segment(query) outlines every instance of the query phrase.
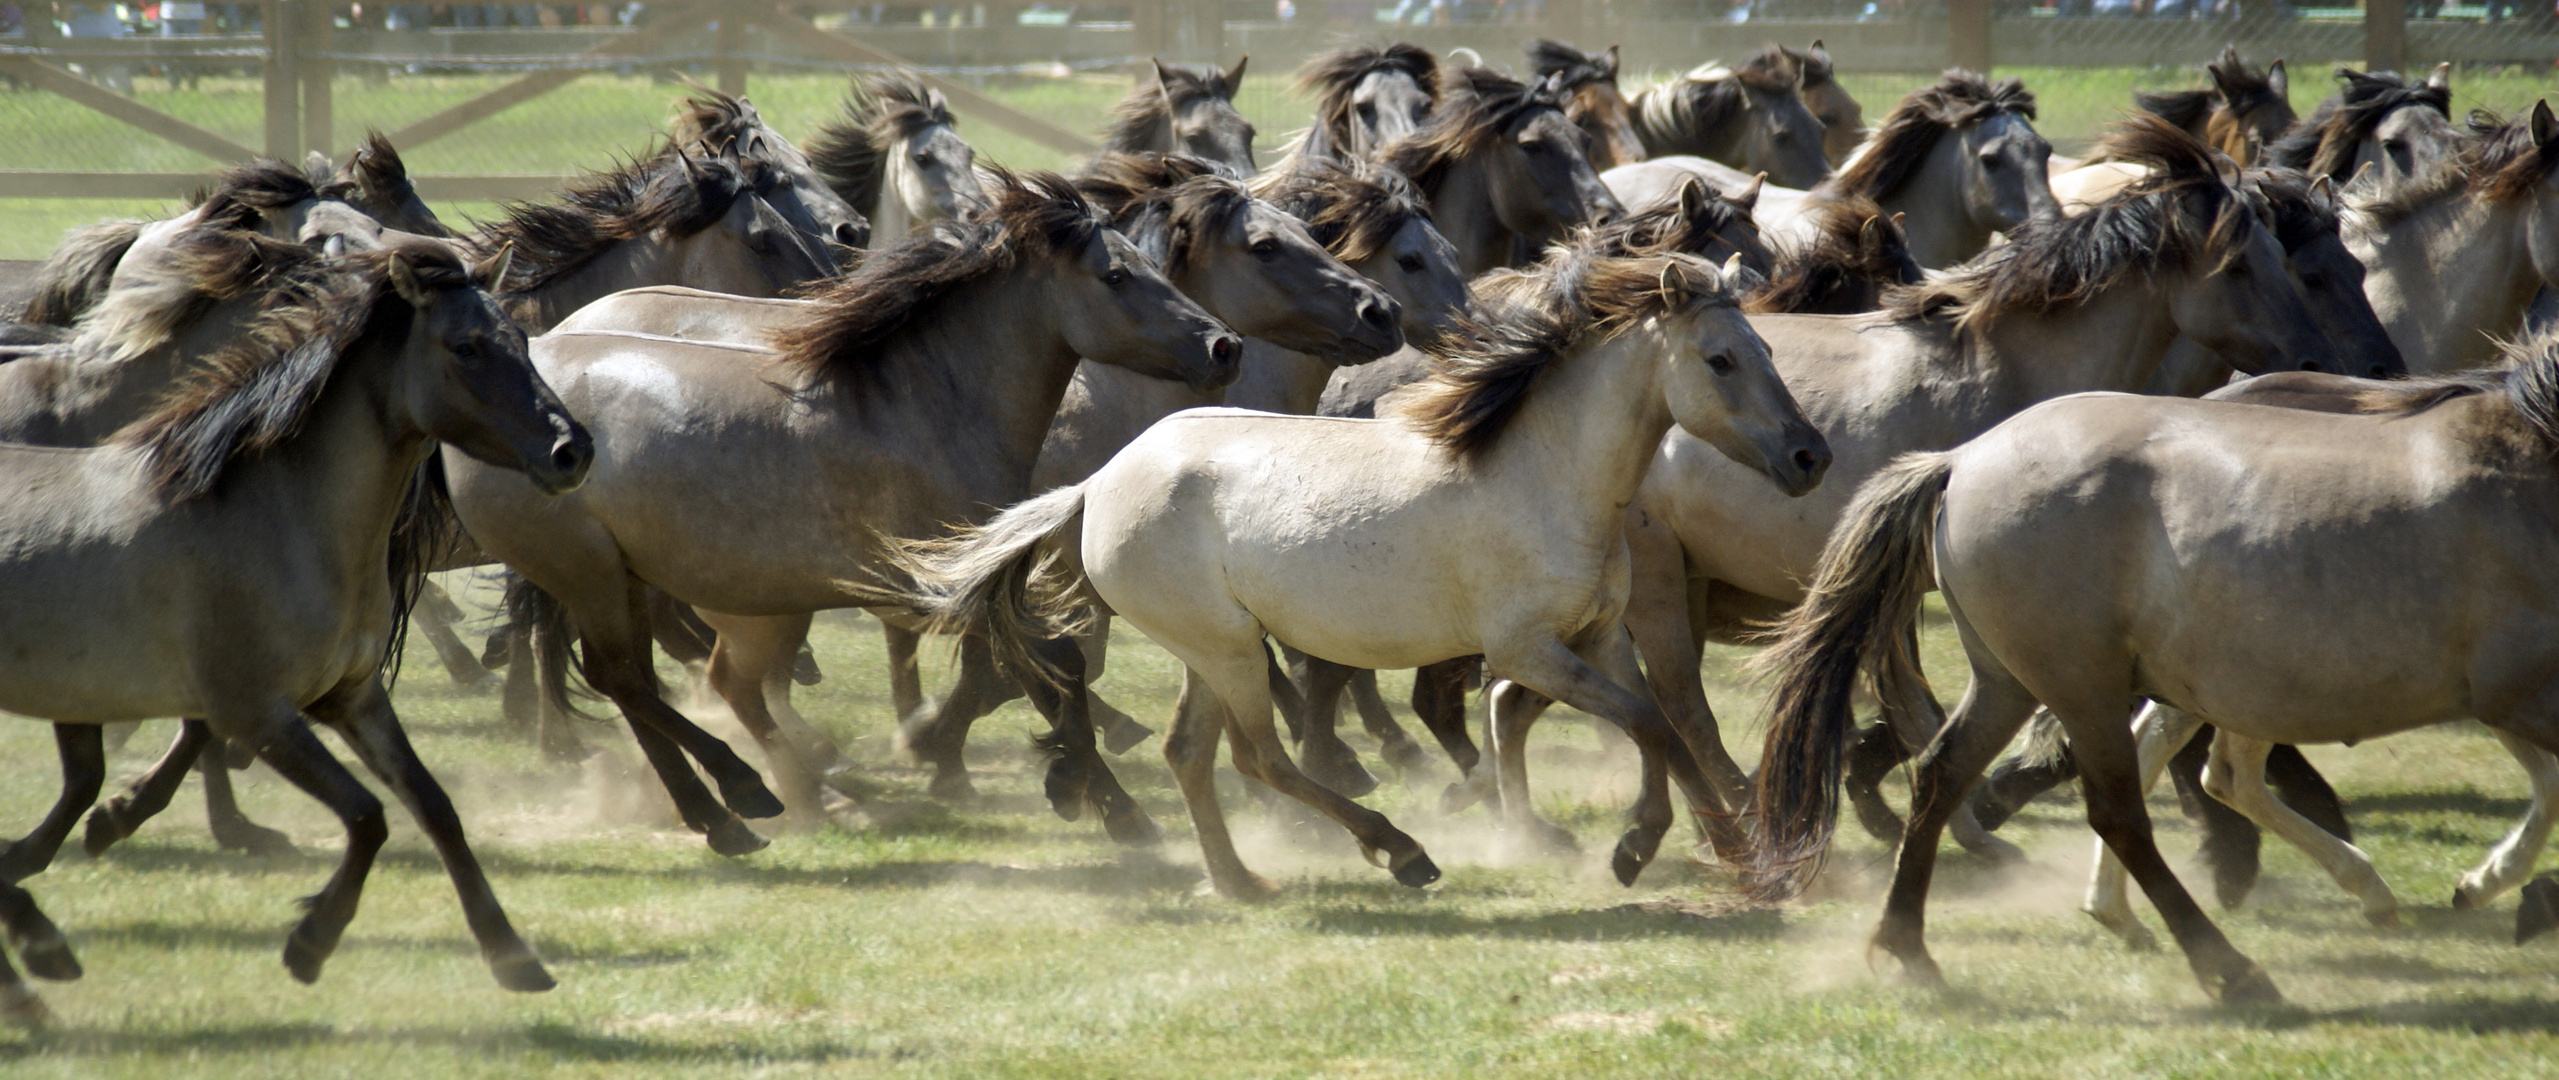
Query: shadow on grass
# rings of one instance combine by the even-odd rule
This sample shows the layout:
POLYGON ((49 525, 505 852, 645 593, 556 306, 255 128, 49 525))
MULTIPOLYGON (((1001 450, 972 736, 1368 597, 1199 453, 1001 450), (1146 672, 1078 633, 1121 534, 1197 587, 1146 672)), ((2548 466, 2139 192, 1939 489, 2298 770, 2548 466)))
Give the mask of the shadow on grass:
POLYGON ((122 1059, 228 1054, 249 1055, 314 1046, 369 1047, 387 1055, 404 1048, 444 1048, 476 1054, 495 1053, 539 1054, 562 1060, 589 1062, 743 1064, 825 1063, 858 1060, 904 1060, 922 1056, 920 1051, 903 1048, 879 1050, 832 1042, 766 1038, 694 1042, 598 1032, 544 1020, 514 1029, 468 1029, 426 1026, 341 1031, 325 1025, 279 1023, 165 1032, 65 1027, 15 1044, 0 1044, 0 1063, 80 1056, 112 1056, 122 1059))
POLYGON ((2366 814, 2415 813, 2449 813, 2508 820, 2519 817, 2530 807, 2527 799, 2490 795, 2468 788, 2445 791, 2403 791, 2356 795, 2345 800, 2345 807, 2358 831, 2368 828, 2363 819, 2366 814))
POLYGON ((1449 910, 1324 909, 1311 913, 1309 927, 1320 932, 1356 935, 1406 935, 1558 941, 1620 941, 1660 938, 1681 938, 1703 941, 1770 940, 1784 933, 1783 919, 1775 908, 1706 905, 1667 901, 1650 901, 1594 910, 1511 916, 1484 916, 1449 910))

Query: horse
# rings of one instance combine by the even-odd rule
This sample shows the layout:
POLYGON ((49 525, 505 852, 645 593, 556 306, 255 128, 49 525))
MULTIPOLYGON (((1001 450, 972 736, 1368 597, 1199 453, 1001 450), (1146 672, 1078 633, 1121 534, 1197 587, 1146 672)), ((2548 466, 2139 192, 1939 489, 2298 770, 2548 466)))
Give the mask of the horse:
MULTIPOLYGON (((2299 119, 2288 98, 2288 74, 2284 60, 2277 59, 2260 71, 2251 68, 2232 44, 2205 67, 2213 86, 2203 89, 2134 92, 2136 107, 2165 119, 2244 166, 2255 164, 2261 153, 2284 135, 2299 119)), ((2104 160, 2093 154, 2087 161, 2104 160)))
MULTIPOLYGON (((1652 691, 1698 756, 1727 807, 1740 804, 1749 783, 1724 750, 1698 673, 1701 641, 1727 640, 1804 602, 1805 584, 1852 495, 1902 452, 1955 446, 2038 401, 2091 390, 2138 390, 2148 383, 2173 339, 2183 333, 2250 371, 2304 367, 2335 372, 2328 339, 2285 272, 2282 248, 2260 221, 2254 195, 2225 184, 2212 151, 2157 118, 2135 118, 2118 138, 2119 153, 2152 167, 2152 176, 2101 208, 2032 229, 1939 278, 1889 295, 1885 310, 1861 316, 1756 315, 1752 323, 1775 350, 1777 364, 1839 454, 1830 479, 1813 497, 1782 502, 1762 497, 1692 439, 1668 435, 1628 514, 1634 586, 1626 620, 1652 675, 1652 691)), ((1862 823, 1877 831, 1899 825, 1872 786, 1928 734, 1925 717, 1892 710, 1860 747, 1853 787, 1862 823)))
POLYGON ((869 255, 856 271, 820 286, 768 348, 588 329, 544 335, 533 352, 598 435, 599 463, 591 482, 564 502, 547 503, 519 480, 451 454, 445 458, 458 517, 481 547, 558 601, 583 645, 583 675, 620 708, 691 828, 708 834, 714 850, 738 855, 764 846, 736 812, 782 808, 710 797, 669 737, 698 738, 680 748, 745 780, 756 774, 663 701, 652 669, 643 595, 651 587, 695 608, 720 635, 709 677, 774 763, 795 806, 816 811, 815 772, 777 728, 759 686, 738 677, 788 660, 752 653, 820 609, 893 606, 904 593, 878 551, 886 538, 924 536, 1026 495, 1037 450, 1080 356, 1103 358, 1207 387, 1233 380, 1241 341, 1179 292, 1062 177, 991 172, 989 211, 869 255))
POLYGON ((1292 151, 1293 155, 1343 159, 1369 159, 1389 143, 1419 131, 1436 105, 1438 61, 1421 46, 1400 42, 1382 47, 1350 45, 1313 55, 1294 73, 1295 91, 1315 99, 1315 122, 1292 151))
POLYGON ((591 445, 527 360, 522 336, 446 244, 397 237, 383 250, 333 257, 245 232, 185 232, 164 254, 181 267, 255 260, 294 265, 276 296, 232 346, 177 383, 163 403, 100 448, 0 447, 1 638, 0 709, 55 722, 92 725, 173 715, 200 717, 336 812, 348 829, 345 857, 286 942, 284 963, 298 981, 316 981, 351 918, 384 834, 381 805, 308 730, 312 720, 336 729, 377 777, 390 784, 435 843, 491 971, 503 988, 539 992, 554 982, 511 926, 471 853, 451 805, 403 736, 381 676, 422 553, 393 544, 413 475, 438 444, 516 472, 547 493, 575 489, 586 471, 591 445))
POLYGON ((1805 51, 1780 46, 1780 51, 1796 64, 1802 73, 1799 95, 1806 107, 1823 126, 1824 157, 1835 167, 1844 161, 1866 137, 1862 106, 1836 79, 1834 63, 1822 40, 1816 38, 1805 51))
POLYGON ((2342 186, 2356 179, 2368 165, 2374 172, 2373 180, 2396 184, 2426 174, 2443 161, 2456 135, 2450 123, 2449 64, 2439 64, 2422 83, 2412 86, 2398 73, 2358 71, 2340 66, 2334 73, 2344 84, 2340 94, 2325 100, 2307 117, 2266 148, 2266 156, 2273 163, 2328 177, 2342 186))
POLYGON ((1597 178, 1581 148, 1582 134, 1565 118, 1555 80, 1549 78, 1532 85, 1480 67, 1442 67, 1439 76, 1439 103, 1423 130, 1387 145, 1380 153, 1380 163, 1408 177, 1430 202, 1434 225, 1457 248, 1460 268, 1469 275, 1528 260, 1538 248, 1579 224, 1605 222, 1624 210, 1597 178))
POLYGON ((956 122, 942 93, 909 72, 890 72, 856 80, 841 119, 821 126, 809 144, 808 157, 828 188, 870 221, 874 240, 893 243, 939 220, 964 218, 980 209, 986 199, 974 166, 975 150, 956 133, 956 122))
POLYGON ((817 239, 848 251, 870 245, 873 224, 836 190, 805 153, 768 124, 748 100, 695 84, 693 95, 681 101, 670 127, 670 146, 693 149, 704 156, 724 156, 741 163, 758 163, 775 174, 768 180, 757 177, 758 195, 774 205, 781 216, 817 239))
MULTIPOLYGON (((1771 236, 1803 229, 1802 203, 1818 194, 1864 198, 1903 218, 1911 251, 1924 269, 1944 268, 1975 256, 1989 244, 1991 237, 2060 215, 2046 170, 2050 146, 2032 127, 2035 99, 2014 77, 1997 83, 1970 72, 1951 70, 1932 86, 1907 94, 1841 169, 1811 192, 1770 188, 1757 196, 1754 213, 1771 236)), ((1613 170, 1603 180, 1630 205, 1645 205, 1664 197, 1688 176, 1698 176, 1730 193, 1758 182, 1752 177, 1696 157, 1671 157, 1613 170)))
POLYGON ((2375 311, 2414 372, 2443 374, 2495 361, 2493 336, 2518 334, 2537 290, 2559 282, 2559 189, 2550 182, 2552 152, 2546 143, 2547 103, 2537 103, 2526 121, 2498 121, 2474 114, 2473 127, 2448 148, 2449 162, 2413 179, 2386 179, 2351 192, 2344 218, 2346 244, 2368 269, 2364 287, 2375 311))
POLYGON ((1827 132, 1800 96, 1806 70, 1787 52, 1771 46, 1734 69, 1718 63, 1705 64, 1670 82, 1639 90, 1628 100, 1634 129, 1646 156, 1687 155, 1719 161, 1747 172, 1764 172, 1784 187, 1808 189, 1832 174, 1829 160, 1823 155, 1827 132))
POLYGON ((1876 310, 1892 287, 1918 285, 1924 274, 1911 252, 1900 214, 1888 214, 1872 201, 1850 197, 1824 197, 1807 201, 1803 216, 1810 228, 1779 240, 1773 257, 1774 271, 1764 287, 1750 295, 1744 307, 1750 313, 1851 315, 1876 310))
POLYGON ((1362 422, 1217 409, 1188 410, 1155 426, 1083 483, 1034 498, 949 539, 907 545, 900 561, 936 625, 981 639, 1010 666, 1047 673, 1069 697, 1080 695, 1080 672, 1057 668, 1036 642, 1063 629, 1064 609, 1094 602, 1128 620, 1185 663, 1185 691, 1164 748, 1195 823, 1213 887, 1224 896, 1255 900, 1275 891, 1236 856, 1211 782, 1220 731, 1233 730, 1237 769, 1336 820, 1401 884, 1420 888, 1440 875, 1422 847, 1388 820, 1301 775, 1279 743, 1271 715, 1264 637, 1355 667, 1405 667, 1483 652, 1492 668, 1629 728, 1645 752, 1645 791, 1614 863, 1622 881, 1641 872, 1671 821, 1662 759, 1669 733, 1635 681, 1641 676, 1617 618, 1621 512, 1662 432, 1676 423, 1697 431, 1793 494, 1817 485, 1829 455, 1818 432, 1803 420, 1715 267, 1680 255, 1611 260, 1575 248, 1530 274, 1506 274, 1487 284, 1501 296, 1444 354, 1446 364, 1399 417, 1362 422))
POLYGON ((1756 884, 1765 896, 1792 892, 1818 863, 1829 829, 1825 787, 1835 776, 1849 684, 1860 666, 1877 665, 1924 692, 1904 641, 1932 574, 1966 650, 1972 684, 1912 779, 1914 807, 1874 945, 1897 957, 1907 978, 1943 982, 1923 940, 1923 911, 1939 830, 1964 789, 2040 702, 2059 716, 2079 760, 2089 822, 2144 888, 2206 991, 2225 1001, 2279 1001, 2272 979, 2224 938, 2160 858, 2143 805, 2128 702, 2145 696, 2209 719, 2219 728, 2210 790, 2272 823, 2289 813, 2247 797, 2269 743, 2354 742, 2467 716, 2546 754, 2559 749, 2548 701, 2553 581, 2547 522, 2559 509, 2559 339, 2544 335, 2509 350, 2510 370, 2376 386, 2352 413, 2091 394, 2045 404, 1952 451, 1904 457, 1869 486, 1823 559, 1812 602, 1787 621, 1771 667, 1778 690, 1756 813, 1767 843, 1756 884))
POLYGON ((1233 67, 1221 73, 1212 67, 1196 70, 1151 59, 1152 79, 1141 76, 1140 84, 1112 108, 1112 120, 1105 132, 1102 150, 1124 152, 1184 153, 1213 162, 1244 178, 1257 172, 1252 145, 1257 131, 1231 104, 1250 57, 1240 57, 1233 67))
POLYGON ((1619 49, 1613 45, 1598 55, 1585 54, 1567 44, 1539 37, 1525 46, 1533 74, 1541 78, 1553 78, 1564 96, 1564 114, 1589 137, 1589 156, 1594 169, 1603 170, 1640 161, 1648 155, 1633 123, 1633 108, 1618 87, 1619 49))

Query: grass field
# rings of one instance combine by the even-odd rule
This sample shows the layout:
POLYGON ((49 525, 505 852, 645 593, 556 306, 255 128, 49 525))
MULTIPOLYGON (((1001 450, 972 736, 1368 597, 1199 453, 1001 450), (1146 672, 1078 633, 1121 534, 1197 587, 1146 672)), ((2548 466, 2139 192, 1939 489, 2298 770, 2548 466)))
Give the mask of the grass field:
MULTIPOLYGON (((817 641, 829 678, 799 698, 886 792, 844 823, 778 836, 770 850, 734 863, 709 854, 607 766, 629 757, 626 737, 590 732, 616 752, 585 768, 551 769, 501 733, 494 697, 459 693, 419 648, 398 697, 423 753, 451 786, 510 911, 562 980, 547 996, 506 996, 489 982, 424 841, 401 819, 359 919, 319 985, 295 985, 276 961, 297 898, 319 885, 341 840, 336 824, 260 770, 244 790, 252 815, 291 831, 306 856, 264 863, 213 851, 191 786, 168 816, 99 862, 73 855, 30 883, 88 963, 86 981, 45 988, 62 1028, 39 1038, 0 1033, 0 1072, 13 1076, 489 1076, 814 1075, 1220 1077, 1313 1076, 1893 1076, 1897 1077, 2541 1075, 2559 1055, 2559 968, 2550 945, 2508 946, 2512 902, 2458 915, 2445 906, 2452 881, 2522 809, 2522 779, 2484 734, 2451 728, 2313 755, 2349 797, 2361 837, 2409 907, 2408 930, 2378 932, 2298 854, 2270 843, 2267 883, 2222 925, 2291 995, 2289 1008, 2232 1013, 2210 1006, 2175 953, 2130 953, 2072 910, 2089 843, 2067 794, 2048 797, 2008 829, 2038 862, 2005 875, 1951 853, 1940 871, 1933 941, 1956 989, 1944 997, 1897 988, 1861 962, 1886 850, 1851 835, 1820 898, 1775 910, 1737 904, 1725 873, 1668 856, 1633 890, 1616 887, 1603 862, 1628 794, 1628 769, 1577 719, 1542 727, 1534 749, 1542 810, 1575 830, 1589 855, 1576 862, 1511 862, 1479 810, 1443 819, 1430 810, 1446 771, 1388 776, 1374 803, 1428 844, 1448 876, 1419 893, 1364 865, 1344 836, 1254 806, 1230 774, 1228 800, 1251 861, 1289 887, 1275 903, 1247 907, 1203 895, 1185 817, 1152 740, 1116 764, 1134 792, 1174 833, 1158 852, 1129 852, 1046 813, 1026 744, 1032 715, 1016 703, 978 726, 979 801, 949 806, 922 797, 922 773, 892 758, 875 627, 849 617, 822 621, 817 641)), ((44 727, 0 725, 0 822, 32 823, 57 786, 44 727)), ((1143 639, 1123 638, 1104 689, 1150 723, 1166 718, 1178 673, 1143 639)), ((1745 762, 1755 703, 1719 653, 1710 673, 1745 762)), ((2192 850, 2192 835, 2166 797, 2152 803, 2173 856, 2192 850)), ((139 770, 167 733, 154 724, 117 757, 119 772, 139 770)), ((1931 666, 1952 693, 1951 646, 1940 624, 1928 638, 1931 666)))
MULTIPOLYGON (((2524 809, 2524 779, 2484 732, 2453 727, 2311 754, 2348 798, 2360 838, 2408 907, 2406 930, 2378 931, 2303 856, 2270 842, 2266 881, 2248 906, 2216 917, 2292 999, 2286 1008, 2233 1012, 2210 1005, 2175 952, 2129 952, 2074 910, 2091 843, 2066 790, 2025 811, 2006 832, 2036 859, 2005 873, 1955 853, 1940 865, 1932 940, 1955 988, 1944 996, 1901 989, 1862 961, 1889 852, 1849 827, 1827 884, 1806 903, 1760 909, 1736 901, 1727 872, 1666 854, 1635 889, 1618 888, 1604 866, 1631 788, 1631 761, 1579 716, 1550 720, 1533 746, 1540 810, 1576 831, 1587 855, 1565 862, 1515 859, 1481 812, 1435 813, 1446 768, 1395 773, 1369 801, 1427 844, 1447 877, 1418 892, 1363 864, 1343 833, 1258 804, 1230 773, 1226 801, 1252 865, 1288 886, 1280 900, 1250 907, 1204 895, 1186 817, 1153 740, 1114 765, 1172 835, 1158 851, 1130 852, 1047 812, 1027 740, 1036 718, 1018 703, 979 723, 972 757, 982 797, 960 805, 925 798, 923 772, 895 758, 876 626, 848 615, 821 619, 815 641, 829 677, 798 695, 804 712, 844 743, 882 793, 834 824, 776 835, 772 849, 736 862, 714 857, 629 775, 628 737, 599 726, 586 734, 610 752, 583 767, 551 767, 503 731, 494 695, 456 690, 419 643, 397 697, 422 753, 451 789, 516 923, 548 958, 561 988, 536 998, 498 992, 478 960, 433 855, 403 815, 348 940, 317 987, 294 984, 277 961, 298 898, 320 886, 342 844, 337 823, 261 768, 244 775, 251 815, 292 832, 303 857, 261 862, 213 850, 192 783, 166 817, 100 861, 72 854, 29 884, 80 950, 89 978, 44 990, 62 1025, 38 1037, 0 1030, 0 1075, 33 1077, 924 1076, 945 1077, 1891 1077, 2547 1075, 2559 1059, 2559 945, 2510 946, 2512 898, 2477 913, 2448 910, 2451 885, 2524 809)), ((641 80, 594 77, 409 158, 419 172, 543 172, 597 165, 644 145, 675 89, 641 80)), ((0 168, 193 168, 198 163, 48 96, 0 93, 0 168)), ((2043 128, 2068 150, 2113 114, 2132 87, 2188 83, 2182 71, 2021 71, 2043 96, 2043 128)), ((0 723, 0 834, 37 821, 59 786, 45 728, 0 723)), ((490 84, 488 79, 406 79, 338 88, 342 136, 424 115, 490 84)), ((1164 726, 1179 680, 1167 655, 1124 631, 1102 691, 1151 725, 1164 726)), ((157 208, 118 202, 0 202, 0 257, 40 257, 65 226, 157 208)), ((144 83, 143 100, 245 140, 255 135, 256 89, 243 82, 174 95, 144 83)), ((1017 103, 1087 129, 1122 84, 1098 77, 1005 90, 1017 103)), ((759 77, 753 96, 791 134, 833 109, 835 79, 759 77)), ((1737 756, 1755 759, 1757 696, 1737 679, 1737 652, 1716 651, 1708 675, 1737 756)), ((2546 72, 2463 72, 2459 105, 2513 109, 2553 89, 2546 72)), ((1304 122, 1273 77, 1252 80, 1243 104, 1271 139, 1304 122)), ((1924 642, 1941 694, 1960 690, 1958 659, 1940 619, 1924 642)), ((1061 161, 969 124, 990 158, 1033 167, 1061 161)), ((116 756, 119 782, 155 757, 170 731, 151 725, 116 756)), ((2164 794, 2150 805, 2180 865, 2195 838, 2164 794)), ((1874 117, 1916 78, 1850 78, 1874 117)), ((2307 109, 2325 81, 2303 77, 2296 102, 2307 109)))
MULTIPOLYGON (((645 150, 681 88, 675 84, 597 74, 433 144, 403 150, 413 172, 560 174, 605 166, 617 156, 645 150)), ((0 129, 21 136, 0 142, 0 169, 187 170, 208 167, 207 160, 51 95, 0 91, 0 129)), ((2062 69, 2022 67, 2007 69, 2038 92, 2042 130, 2063 153, 2075 152, 2127 106, 2132 89, 2196 85, 2198 74, 2173 68, 2062 69)), ((496 76, 415 76, 380 82, 344 77, 333 88, 338 145, 352 145, 367 127, 391 130, 485 91, 502 81, 496 76)), ((125 200, 0 200, 0 258, 41 258, 69 227, 115 216, 155 216, 169 211, 163 202, 125 200)), ((253 79, 207 79, 192 90, 176 90, 146 77, 136 84, 140 101, 246 144, 259 139, 262 91, 253 79)), ((1107 108, 1129 85, 1123 75, 1093 74, 1069 79, 1018 82, 989 88, 996 97, 1077 131, 1096 130, 1107 108)), ((800 138, 836 113, 843 81, 832 75, 786 74, 755 77, 749 95, 786 135, 800 138)), ((2551 70, 2516 67, 2466 69, 2456 79, 2456 111, 2477 107, 2511 112, 2559 89, 2551 70)), ((1238 103, 1261 132, 1266 160, 1288 134, 1310 122, 1307 104, 1287 93, 1285 74, 1265 68, 1247 81, 1238 103)), ((1062 155, 963 117, 962 129, 987 159, 1022 168, 1056 168, 1069 164, 1062 155)), ((1842 78, 1875 121, 1902 94, 1929 81, 1924 75, 1851 75, 1842 78)), ((2295 105, 2304 113, 2332 89, 2330 81, 2306 67, 2293 83, 2295 105)), ((450 219, 486 218, 495 208, 483 204, 438 207, 450 219)), ((1668 72, 1628 77, 1630 88, 1667 76, 1668 72)))

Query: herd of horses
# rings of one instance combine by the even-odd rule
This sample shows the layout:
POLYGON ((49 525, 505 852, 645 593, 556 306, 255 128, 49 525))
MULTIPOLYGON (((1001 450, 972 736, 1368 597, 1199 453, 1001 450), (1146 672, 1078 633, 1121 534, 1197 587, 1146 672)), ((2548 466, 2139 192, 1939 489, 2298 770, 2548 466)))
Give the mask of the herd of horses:
MULTIPOLYGON (((1703 843, 1764 899, 1791 896, 1819 869, 1842 800, 1902 854, 1876 944, 1931 981, 1921 915, 1941 831, 1991 857, 2017 857, 1991 830, 2034 793, 2077 776, 2102 847, 2089 912, 2137 940, 2122 874, 2138 881, 2217 997, 2276 996, 2173 877, 2152 841, 2141 793, 2164 770, 2194 793, 2224 903, 2253 884, 2259 825, 2308 851, 2381 922, 2397 912, 2332 792, 2290 743, 2350 741, 2467 717, 2487 723, 2533 778, 2534 809, 2456 894, 2475 905, 2523 883, 2559 809, 2550 522, 2559 519, 2559 336, 2524 336, 2537 292, 2559 284, 2559 118, 2452 118, 2447 80, 2341 70, 2340 94, 2296 118, 2284 68, 2221 55, 2204 90, 2146 96, 2080 162, 2053 155, 2026 87, 1953 70, 1868 123, 1818 41, 1624 92, 1616 54, 1536 41, 1521 77, 1407 44, 1336 49, 1298 71, 1316 122, 1265 168, 1233 99, 1245 71, 1154 65, 1110 117, 1106 148, 1068 177, 978 163, 940 95, 906 74, 869 75, 803 152, 741 100, 703 91, 684 102, 660 150, 460 234, 415 196, 395 148, 376 136, 347 160, 234 166, 178 217, 78 229, 36 274, 0 348, 0 709, 54 723, 65 789, 42 824, 0 850, 0 923, 20 964, 42 979, 81 974, 64 937, 23 889, 83 822, 93 855, 131 834, 198 772, 222 847, 290 849, 232 803, 227 772, 257 759, 340 815, 350 842, 285 946, 290 973, 314 981, 343 934, 385 834, 382 804, 309 730, 332 727, 431 837, 501 987, 554 985, 479 871, 454 809, 404 737, 387 688, 412 620, 460 680, 489 679, 429 572, 503 566, 507 708, 553 756, 576 758, 571 674, 617 708, 687 826, 728 857, 765 847, 749 819, 816 818, 859 786, 841 749, 792 707, 814 612, 862 607, 884 625, 901 748, 932 768, 934 795, 966 796, 969 726, 1016 696, 1044 717, 1045 798, 1133 846, 1163 835, 1107 762, 1155 733, 1097 695, 1109 619, 1126 619, 1185 666, 1163 748, 1221 895, 1270 895, 1230 840, 1212 770, 1223 739, 1237 772, 1334 820, 1405 886, 1441 876, 1425 849, 1360 798, 1378 782, 1337 730, 1343 694, 1395 765, 1430 760, 1378 695, 1376 671, 1414 668, 1412 710, 1458 771, 1442 810, 1486 803, 1514 843, 1571 849, 1530 798, 1524 739, 1556 701, 1624 730, 1640 759, 1640 790, 1610 864, 1631 885, 1687 809, 1703 843), (1755 775, 1727 753, 1699 671, 1705 642, 1759 643, 1775 711, 1755 775), (1916 665, 1918 607, 1933 589, 1954 619, 1973 683, 1949 715, 1916 665), (755 741, 774 780, 670 704, 657 650, 692 665, 755 741), (106 725, 181 717, 176 743, 104 805, 106 725), (928 700, 914 658, 925 636, 957 638, 953 688, 928 700), (1880 796, 1884 776, 1916 758, 1908 820, 1880 796), (1490 715, 1479 747, 1464 702, 1480 686, 1490 715), (2029 722, 2028 748, 1974 783, 2029 722)), ((0 1016, 33 1025, 45 1006, 0 959, 0 1016)))

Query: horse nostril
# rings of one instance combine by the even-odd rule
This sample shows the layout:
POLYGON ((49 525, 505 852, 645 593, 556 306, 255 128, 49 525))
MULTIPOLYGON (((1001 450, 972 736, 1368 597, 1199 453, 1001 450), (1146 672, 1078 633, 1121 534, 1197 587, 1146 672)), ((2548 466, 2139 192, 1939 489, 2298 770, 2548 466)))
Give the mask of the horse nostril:
POLYGON ((1399 320, 1399 312, 1395 310, 1391 298, 1382 302, 1378 299, 1372 298, 1363 301, 1359 306, 1358 313, 1361 320, 1370 327, 1383 331, 1393 328, 1399 320))
POLYGON ((1213 361, 1222 366, 1237 363, 1240 359, 1242 344, 1240 339, 1230 334, 1219 335, 1211 342, 1210 351, 1213 361))
POLYGON ((838 223, 833 230, 833 237, 836 242, 847 247, 861 247, 867 238, 862 229, 850 223, 838 223))
POLYGON ((1799 449, 1794 452, 1793 457, 1794 462, 1798 468, 1805 472, 1810 473, 1822 464, 1821 457, 1808 449, 1799 449))

